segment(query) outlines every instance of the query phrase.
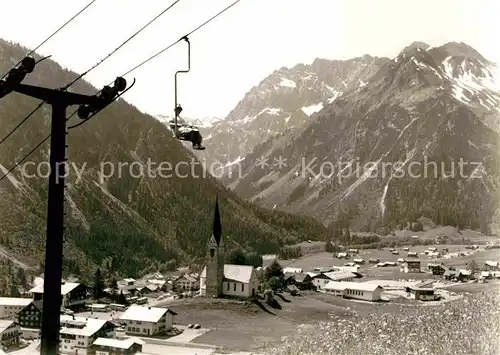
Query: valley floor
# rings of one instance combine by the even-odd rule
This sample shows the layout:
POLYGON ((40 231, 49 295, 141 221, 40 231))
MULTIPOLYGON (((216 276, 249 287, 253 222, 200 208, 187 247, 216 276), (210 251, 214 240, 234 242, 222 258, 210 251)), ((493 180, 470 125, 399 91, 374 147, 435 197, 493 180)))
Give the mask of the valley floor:
MULTIPOLYGON (((177 313, 176 322, 180 324, 200 324, 202 328, 209 328, 209 331, 192 340, 193 343, 208 344, 220 346, 229 351, 255 351, 264 352, 263 348, 271 347, 281 341, 282 337, 293 336, 301 325, 330 322, 332 314, 343 319, 350 319, 353 312, 362 316, 378 314, 383 317, 389 315, 397 316, 405 306, 439 306, 441 302, 394 301, 379 303, 354 301, 318 292, 308 291, 296 297, 286 294, 275 296, 282 309, 274 309, 266 304, 261 307, 255 304, 221 300, 213 300, 201 298, 174 300, 160 305, 170 307, 177 313)), ((486 260, 498 260, 500 251, 496 249, 477 251, 467 256, 455 257, 453 253, 466 250, 463 245, 439 245, 438 248, 449 248, 452 258, 432 259, 421 255, 422 269, 426 269, 427 263, 443 261, 446 265, 462 267, 471 260, 475 260, 480 266, 486 260)), ((361 266, 360 272, 365 276, 359 281, 380 280, 421 280, 434 278, 427 272, 409 274, 401 272, 399 267, 378 268, 371 264, 361 266)), ((302 268, 306 271, 312 271, 312 268, 344 264, 346 260, 334 259, 331 253, 320 253, 305 257, 290 263, 286 266, 302 268)), ((487 283, 461 283, 455 286, 447 287, 448 291, 462 295, 467 293, 496 292, 500 291, 500 281, 493 280, 487 283)), ((401 257, 406 257, 406 252, 401 252, 401 255, 393 255, 387 250, 360 250, 359 257, 365 259, 377 257, 382 261, 395 261, 401 257)), ((420 246, 409 249, 412 251, 423 252, 428 246, 420 246)))

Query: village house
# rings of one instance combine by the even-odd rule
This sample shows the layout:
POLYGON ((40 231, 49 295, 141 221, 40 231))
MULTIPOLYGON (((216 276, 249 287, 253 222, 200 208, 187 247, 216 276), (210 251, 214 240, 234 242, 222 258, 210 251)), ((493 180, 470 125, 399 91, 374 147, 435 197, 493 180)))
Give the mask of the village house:
POLYGON ((152 336, 157 335, 172 329, 174 321, 174 316, 178 314, 167 308, 149 307, 136 305, 132 305, 118 318, 126 324, 125 333, 129 335, 148 336, 152 336))
POLYGON ((215 205, 213 228, 213 232, 207 246, 207 264, 204 268, 200 277, 200 296, 216 297, 225 296, 248 298, 253 298, 257 296, 258 286, 258 280, 254 266, 242 265, 225 264, 225 249, 219 212, 218 199, 215 205))
POLYGON ((199 290, 199 279, 198 279, 194 277, 189 274, 184 274, 174 280, 173 281, 173 290, 177 292, 182 292, 199 290))
POLYGON ((133 355, 142 352, 142 348, 145 342, 137 338, 116 339, 106 338, 99 338, 94 341, 92 348, 96 355, 133 355))
POLYGON ((481 269, 483 271, 499 271, 499 262, 497 261, 486 261, 481 269))
POLYGON ((420 273, 421 271, 421 265, 420 261, 414 261, 416 260, 409 261, 411 260, 406 260, 405 263, 403 263, 401 272, 402 271, 406 273, 420 273))
POLYGON ((312 278, 312 283, 317 289, 321 289, 331 281, 339 282, 344 281, 350 281, 355 280, 356 276, 353 272, 339 271, 332 271, 334 272, 322 273, 312 278))
POLYGON ((416 252, 408 252, 407 256, 410 257, 414 258, 418 258, 418 253, 416 252))
POLYGON ((164 292, 168 291, 167 282, 167 280, 159 279, 148 279, 146 284, 148 287, 151 286, 155 286, 157 287, 157 291, 164 292))
POLYGON ((441 276, 449 269, 442 264, 429 264, 428 267, 431 271, 434 276, 441 276))
MULTIPOLYGON (((89 296, 89 289, 86 285, 78 283, 70 282, 63 282, 61 283, 62 307, 75 310, 85 308, 85 303, 89 296)), ((33 300, 35 301, 43 299, 44 288, 43 283, 41 283, 30 290, 29 293, 33 295, 33 300)))
POLYGON ((314 286, 318 290, 320 290, 327 284, 332 280, 323 273, 320 273, 313 277, 312 278, 312 282, 314 286))
POLYGON ((92 354, 92 346, 95 340, 100 337, 114 337, 116 326, 106 320, 96 319, 92 318, 78 317, 67 315, 63 315, 60 317, 61 321, 59 349, 61 354, 71 354, 88 355, 92 354))
POLYGON ((442 275, 444 276, 446 280, 454 280, 462 282, 470 280, 472 276, 472 272, 469 270, 448 270, 442 275))
POLYGON ((436 299, 435 290, 431 287, 425 287, 427 283, 421 283, 416 285, 405 287, 406 296, 410 298, 411 299, 425 301, 433 301, 436 299))
POLYGON ((282 270, 284 274, 289 273, 299 273, 299 274, 304 272, 305 271, 301 268, 297 268, 285 267, 286 268, 282 268, 284 269, 282 270))
POLYGON ((347 282, 338 282, 332 281, 323 287, 325 292, 330 293, 337 296, 341 296, 345 298, 357 299, 361 300, 370 301, 380 301, 381 299, 382 288, 380 285, 369 283, 347 282))
POLYGON ((0 297, 0 319, 6 319, 17 320, 17 314, 25 307, 32 302, 32 298, 24 298, 4 297, 0 297))
POLYGON ((314 286, 312 282, 312 279, 310 275, 303 273, 285 273, 284 276, 285 285, 292 285, 296 286, 299 290, 309 290, 313 288, 314 286))
POLYGON ((359 272, 360 265, 354 265, 352 266, 333 266, 331 271, 335 271, 352 272, 350 273, 358 274, 359 272))
POLYGON ((380 259, 376 258, 370 258, 368 262, 371 264, 376 264, 380 262, 380 259))
POLYGON ((18 322, 22 328, 41 329, 42 313, 43 307, 43 303, 42 299, 37 301, 33 301, 21 310, 18 314, 18 322))
POLYGON ((364 260, 360 258, 355 258, 357 259, 353 259, 353 262, 356 264, 361 265, 365 264, 365 260, 364 260))
POLYGON ((17 347, 19 345, 20 331, 20 327, 18 323, 12 320, 0 320, 0 346, 2 350, 6 350, 17 347))

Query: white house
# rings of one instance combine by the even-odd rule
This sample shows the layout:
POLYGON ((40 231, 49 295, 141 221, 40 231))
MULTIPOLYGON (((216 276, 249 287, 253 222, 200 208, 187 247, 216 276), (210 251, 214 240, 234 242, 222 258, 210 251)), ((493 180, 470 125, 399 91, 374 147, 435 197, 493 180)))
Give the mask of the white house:
POLYGON ((294 268, 290 267, 287 267, 283 268, 283 273, 303 273, 303 269, 301 268, 294 268))
POLYGON ((13 347, 17 347, 19 344, 20 333, 21 333, 20 329, 20 325, 16 322, 12 320, 0 320, 0 349, 5 350, 13 347))
POLYGON ((106 320, 90 318, 69 316, 70 315, 62 315, 61 318, 60 341, 59 350, 61 354, 74 354, 83 355, 92 354, 92 345, 97 338, 102 337, 115 337, 115 326, 106 320))
POLYGON ((355 265, 351 266, 334 266, 332 267, 334 271, 339 271, 355 273, 359 272, 360 265, 355 265))
POLYGON ((353 281, 357 276, 351 272, 347 271, 333 271, 331 272, 323 273, 316 276, 312 278, 312 282, 314 286, 318 289, 322 289, 331 281, 339 282, 344 281, 353 281))
POLYGON ((134 354, 142 352, 142 347, 145 343, 145 342, 137 338, 116 339, 106 338, 97 338, 93 344, 93 350, 95 351, 95 355, 101 355, 124 354, 134 354))
POLYGON ((323 288, 326 292, 331 293, 335 295, 342 296, 345 298, 349 298, 370 301, 377 301, 381 300, 382 287, 380 285, 371 283, 345 282, 339 282, 331 281, 323 288))
POLYGON ((145 307, 147 306, 131 305, 119 318, 126 323, 126 328, 125 330, 126 334, 146 336, 152 336, 165 331, 170 330, 173 326, 174 316, 178 314, 167 308, 145 307))
POLYGON ((0 297, 0 319, 16 319, 18 313, 33 301, 31 298, 22 298, 4 297, 0 297))

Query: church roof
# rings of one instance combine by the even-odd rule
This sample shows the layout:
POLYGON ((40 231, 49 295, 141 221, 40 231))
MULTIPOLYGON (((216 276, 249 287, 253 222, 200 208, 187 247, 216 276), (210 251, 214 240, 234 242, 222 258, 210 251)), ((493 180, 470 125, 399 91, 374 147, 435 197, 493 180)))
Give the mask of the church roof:
MULTIPOLYGON (((227 280, 239 282, 244 283, 249 283, 251 279, 254 268, 254 266, 242 265, 224 264, 224 279, 227 280)), ((201 278, 206 278, 206 273, 207 271, 205 266, 201 274, 201 278)))
POLYGON ((217 246, 219 246, 222 238, 222 229, 220 217, 219 207, 218 200, 218 195, 216 199, 214 214, 213 227, 213 236, 217 244, 217 246))

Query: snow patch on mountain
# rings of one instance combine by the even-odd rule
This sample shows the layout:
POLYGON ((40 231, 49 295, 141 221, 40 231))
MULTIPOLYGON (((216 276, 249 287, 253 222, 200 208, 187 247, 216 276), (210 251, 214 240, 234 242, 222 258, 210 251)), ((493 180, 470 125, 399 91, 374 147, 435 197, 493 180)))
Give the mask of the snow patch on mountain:
POLYGON ((322 102, 320 103, 308 106, 302 107, 301 109, 306 115, 310 116, 313 114, 319 112, 322 108, 323 110, 323 104, 322 102))
POLYGON ((280 83, 279 85, 283 87, 296 88, 297 86, 296 82, 292 80, 288 79, 282 78, 280 83))

